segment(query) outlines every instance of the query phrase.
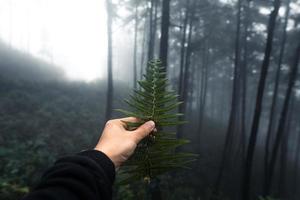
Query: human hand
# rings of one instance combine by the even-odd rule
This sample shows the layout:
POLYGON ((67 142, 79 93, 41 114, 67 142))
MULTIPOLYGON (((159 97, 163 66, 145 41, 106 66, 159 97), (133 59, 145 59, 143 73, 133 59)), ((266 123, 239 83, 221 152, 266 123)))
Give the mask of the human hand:
POLYGON ((138 119, 133 117, 127 117, 129 118, 115 119, 107 121, 101 136, 95 149, 104 153, 111 159, 117 170, 121 164, 125 162, 133 153, 139 142, 145 137, 151 133, 155 127, 154 121, 149 121, 140 126, 139 128, 133 131, 128 131, 125 129, 126 125, 123 121, 134 122, 138 122, 138 119))

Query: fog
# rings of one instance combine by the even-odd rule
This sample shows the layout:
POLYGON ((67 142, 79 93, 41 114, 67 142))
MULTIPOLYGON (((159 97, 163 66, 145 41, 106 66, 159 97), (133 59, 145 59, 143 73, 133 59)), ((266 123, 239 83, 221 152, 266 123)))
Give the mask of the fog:
MULTIPOLYGON (((57 158, 94 147, 106 120, 123 116, 114 109, 119 108, 129 109, 124 102, 133 93, 133 89, 140 89, 137 83, 147 71, 147 62, 153 59, 161 59, 169 82, 168 90, 173 90, 179 95, 178 100, 183 102, 178 108, 178 112, 185 115, 181 118, 189 123, 172 127, 177 136, 191 141, 178 151, 195 153, 199 157, 185 170, 172 171, 161 176, 148 186, 150 192, 154 184, 160 193, 159 199, 247 200, 300 200, 300 76, 299 72, 300 44, 300 0, 275 0, 271 1, 251 0, 91 0, 0 0, 0 173, 0 200, 19 199, 33 188, 43 173, 57 158)), ((115 184, 113 199, 146 199, 147 194, 142 181, 122 186, 115 184)), ((147 199, 155 199, 151 192, 147 199)))
MULTIPOLYGON (((2 40, 8 45, 25 53, 30 54, 47 62, 60 66, 65 72, 67 77, 73 80, 82 80, 89 81, 99 78, 104 78, 106 74, 106 58, 107 50, 106 19, 105 2, 95 0, 85 1, 81 0, 75 1, 64 1, 56 0, 52 1, 46 0, 30 0, 26 1, 18 0, 1 0, 0 3, 0 35, 2 40)), ((131 43, 133 39, 128 30, 121 24, 115 24, 114 33, 116 51, 114 52, 115 56, 115 69, 117 79, 122 79, 123 74, 118 69, 124 64, 129 65, 133 63, 128 61, 124 63, 125 58, 131 57, 132 51, 131 43)), ((126 17, 127 11, 121 11, 121 17, 126 17)))

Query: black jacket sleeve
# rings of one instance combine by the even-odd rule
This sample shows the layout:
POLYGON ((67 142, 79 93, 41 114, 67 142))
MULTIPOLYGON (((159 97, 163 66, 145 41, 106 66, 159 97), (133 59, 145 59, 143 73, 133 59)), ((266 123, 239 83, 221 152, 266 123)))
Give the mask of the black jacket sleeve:
POLYGON ((47 170, 43 176, 39 184, 28 195, 23 198, 23 200, 106 200, 112 199, 112 187, 115 177, 115 169, 111 160, 102 152, 94 150, 88 150, 75 155, 62 158, 57 161, 54 166, 47 170))

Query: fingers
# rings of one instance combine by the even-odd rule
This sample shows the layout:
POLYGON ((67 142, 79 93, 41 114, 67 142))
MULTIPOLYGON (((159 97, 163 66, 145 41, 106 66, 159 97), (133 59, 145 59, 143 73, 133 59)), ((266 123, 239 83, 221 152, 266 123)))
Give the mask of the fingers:
POLYGON ((125 117, 127 118, 113 119, 112 119, 106 122, 106 125, 111 124, 113 124, 119 127, 125 128, 126 126, 126 122, 130 122, 134 123, 135 122, 139 122, 139 119, 134 117, 125 117))
MULTIPOLYGON (((148 135, 153 131, 155 131, 155 123, 152 121, 148 121, 135 130, 134 131, 130 131, 130 135, 136 143, 139 143, 142 139, 148 135)), ((133 117, 127 117, 125 118, 110 120, 106 123, 109 124, 113 124, 123 128, 126 127, 126 122, 132 122, 132 123, 141 121, 140 120, 140 119, 133 117)))
POLYGON ((138 143, 145 137, 151 133, 155 127, 155 123, 153 121, 149 121, 147 122, 142 125, 137 129, 131 132, 131 134, 135 142, 138 143))
POLYGON ((125 130, 127 127, 126 121, 127 122, 133 122, 131 123, 139 122, 139 119, 135 117, 124 117, 126 118, 117 119, 118 121, 119 126, 122 126, 125 130))
POLYGON ((126 118, 122 118, 118 119, 121 121, 125 121, 134 123, 135 122, 139 122, 140 120, 138 118, 134 117, 127 117, 126 118))
POLYGON ((133 123, 141 121, 137 118, 133 117, 125 117, 127 118, 123 118, 119 119, 120 125, 124 126, 122 127, 127 127, 127 126, 126 122, 130 122, 133 123))

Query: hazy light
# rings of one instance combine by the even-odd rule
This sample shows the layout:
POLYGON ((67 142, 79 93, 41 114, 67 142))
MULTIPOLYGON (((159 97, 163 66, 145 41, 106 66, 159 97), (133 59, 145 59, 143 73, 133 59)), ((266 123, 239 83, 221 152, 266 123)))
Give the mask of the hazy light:
POLYGON ((27 0, 0 0, 0 38, 12 46, 60 66, 66 71, 68 77, 75 79, 79 79, 90 80, 99 77, 105 76, 106 68, 106 14, 104 1, 100 0, 27 0))
POLYGON ((264 15, 269 15, 270 14, 272 10, 268 8, 263 7, 259 9, 259 13, 260 13, 264 15))

